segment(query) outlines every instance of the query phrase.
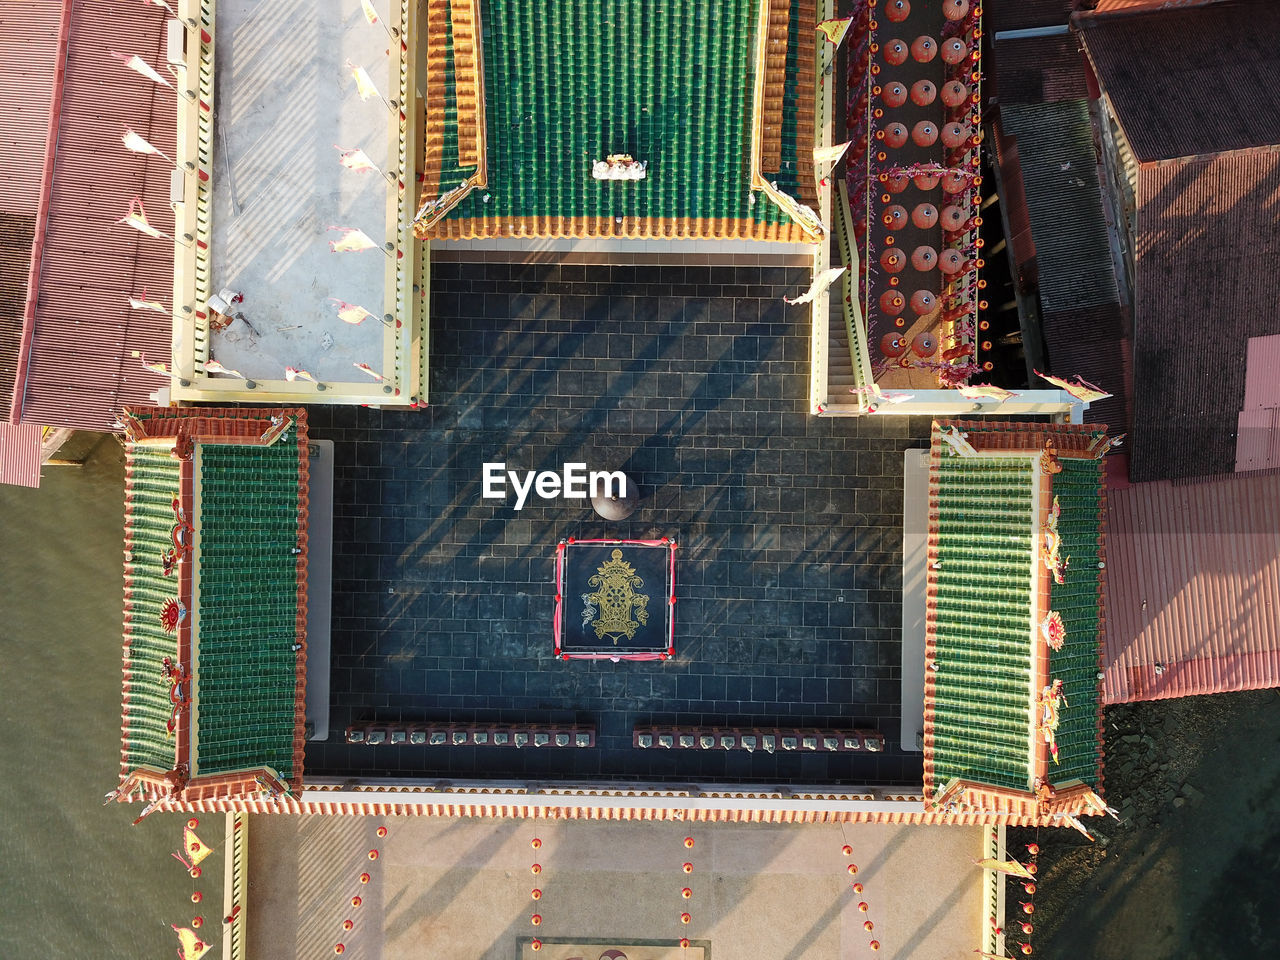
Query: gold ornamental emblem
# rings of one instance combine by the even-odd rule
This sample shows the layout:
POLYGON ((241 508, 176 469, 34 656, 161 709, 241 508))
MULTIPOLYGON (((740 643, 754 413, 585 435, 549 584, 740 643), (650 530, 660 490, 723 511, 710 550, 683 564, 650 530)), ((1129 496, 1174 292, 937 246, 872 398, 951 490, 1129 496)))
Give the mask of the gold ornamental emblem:
POLYGON ((622 635, 631 640, 639 627, 648 623, 647 604, 650 597, 636 592, 644 586, 643 579, 637 575, 633 566, 624 560, 621 549, 613 549, 610 560, 602 564, 588 581, 589 586, 595 588, 595 592, 581 595, 584 602, 583 628, 593 627, 597 638, 611 637, 615 646, 622 635))

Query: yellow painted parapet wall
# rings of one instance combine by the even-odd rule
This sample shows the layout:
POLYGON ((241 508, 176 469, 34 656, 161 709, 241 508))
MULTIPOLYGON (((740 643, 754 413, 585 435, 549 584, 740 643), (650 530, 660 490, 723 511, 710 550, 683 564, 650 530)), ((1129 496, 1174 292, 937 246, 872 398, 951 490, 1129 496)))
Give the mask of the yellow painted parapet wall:
POLYGON ((175 9, 186 30, 184 64, 175 68, 178 107, 176 160, 185 171, 183 198, 175 203, 175 261, 171 399, 177 401, 280 403, 374 404, 386 407, 427 404, 428 256, 426 246, 412 235, 413 197, 418 161, 415 148, 420 124, 413 48, 402 40, 415 36, 419 5, 409 0, 394 0, 388 13, 389 29, 403 41, 390 47, 390 73, 397 92, 398 118, 388 124, 389 156, 396 157, 398 177, 386 192, 386 236, 394 238, 385 269, 383 312, 397 319, 384 327, 382 349, 384 381, 348 380, 317 383, 304 380, 247 380, 209 376, 204 369, 211 353, 207 303, 212 293, 212 265, 219 252, 212 244, 213 191, 218 188, 214 170, 216 36, 216 0, 176 0, 175 9))

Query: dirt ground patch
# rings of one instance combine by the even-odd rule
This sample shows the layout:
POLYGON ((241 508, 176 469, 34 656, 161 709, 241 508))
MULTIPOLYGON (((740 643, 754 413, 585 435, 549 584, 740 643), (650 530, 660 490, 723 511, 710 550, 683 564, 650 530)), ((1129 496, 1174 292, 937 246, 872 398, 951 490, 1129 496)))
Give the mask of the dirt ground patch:
MULTIPOLYGON (((1160 958, 1252 958, 1280 956, 1280 913, 1275 892, 1280 884, 1280 690, 1267 690, 1118 706, 1106 710, 1106 800, 1120 812, 1120 820, 1091 818, 1087 823, 1099 838, 1092 845, 1073 830, 1011 830, 1009 850, 1020 857, 1027 842, 1040 843, 1040 876, 1035 898, 1034 954, 1056 960, 1156 960, 1160 958)), ((1008 927, 1022 918, 1018 901, 1027 899, 1019 887, 1010 885, 1008 927)))

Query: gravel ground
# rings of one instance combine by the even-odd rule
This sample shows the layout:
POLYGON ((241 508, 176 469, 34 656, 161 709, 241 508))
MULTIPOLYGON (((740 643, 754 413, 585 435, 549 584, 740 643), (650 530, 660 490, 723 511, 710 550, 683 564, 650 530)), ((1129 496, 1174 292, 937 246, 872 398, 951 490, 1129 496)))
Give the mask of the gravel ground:
MULTIPOLYGON (((1010 830, 1010 853, 1025 858, 1024 844, 1035 841, 1041 846, 1032 943, 1037 956, 1065 960, 1155 960, 1159 958, 1218 959, 1280 957, 1280 719, 1280 690, 1267 690, 1117 706, 1106 710, 1106 799, 1120 813, 1120 820, 1090 818, 1087 823, 1098 839, 1092 844, 1073 830, 1010 830)), ((1024 919, 1019 903, 1028 897, 1010 882, 1007 929, 1024 919)))

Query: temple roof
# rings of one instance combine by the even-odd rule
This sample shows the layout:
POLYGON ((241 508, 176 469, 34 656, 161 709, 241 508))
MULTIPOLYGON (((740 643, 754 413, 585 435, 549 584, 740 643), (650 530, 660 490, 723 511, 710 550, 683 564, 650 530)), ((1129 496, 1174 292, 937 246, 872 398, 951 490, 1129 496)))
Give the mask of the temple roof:
POLYGON ((1102 455, 1109 445, 1104 426, 935 421, 931 449, 926 638, 925 795, 932 803, 962 810, 996 809, 1024 815, 1085 812, 1101 780, 1098 663, 1102 618, 1103 554, 1102 455), (1052 732, 1056 760, 1041 722, 1046 690, 1059 682, 1058 721, 1052 732), (1044 623, 1059 619, 1066 637, 1058 651, 1046 640, 1044 623), (1046 548, 1056 534, 1061 542, 1056 552, 1046 548))
POLYGON ((127 408, 123 745, 120 791, 126 798, 139 788, 146 799, 252 795, 301 787, 304 723, 308 453, 305 416, 301 410, 127 408))
POLYGON ((719 0, 701 4, 550 1, 534 5, 512 0, 429 0, 423 32, 426 47, 424 153, 419 235, 437 238, 534 237, 733 238, 798 242, 813 239, 771 196, 811 206, 817 204, 813 169, 816 0, 719 0), (594 179, 592 166, 618 153, 647 164, 643 180, 594 179))

